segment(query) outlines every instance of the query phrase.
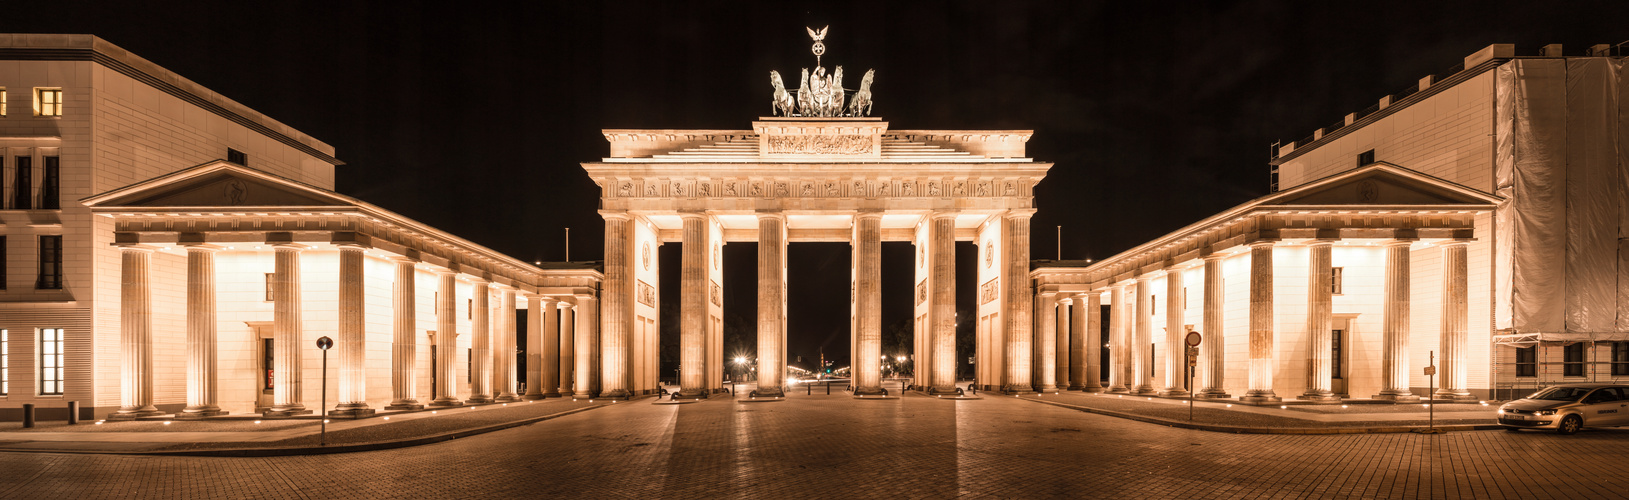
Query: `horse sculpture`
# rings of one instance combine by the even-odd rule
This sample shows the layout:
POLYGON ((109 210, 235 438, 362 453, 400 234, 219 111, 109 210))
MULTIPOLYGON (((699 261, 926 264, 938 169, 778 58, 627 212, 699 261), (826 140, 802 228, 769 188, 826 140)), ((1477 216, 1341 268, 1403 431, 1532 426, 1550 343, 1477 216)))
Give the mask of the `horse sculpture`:
POLYGON ((866 72, 862 79, 859 90, 855 94, 850 104, 849 111, 849 116, 867 116, 871 113, 872 103, 870 88, 874 79, 874 68, 866 72))
POLYGON ((834 67, 834 71, 828 83, 828 94, 827 107, 823 116, 841 116, 844 106, 845 95, 843 85, 842 87, 843 73, 842 65, 834 67))
POLYGON ((784 88, 784 84, 781 77, 777 71, 771 70, 771 82, 774 89, 773 100, 773 112, 777 112, 782 116, 791 116, 795 110, 796 102, 792 95, 784 88))
POLYGON ((810 86, 810 73, 808 69, 804 68, 801 75, 800 82, 800 86, 796 94, 796 99, 800 113, 805 116, 809 116, 810 112, 813 108, 812 90, 810 86))

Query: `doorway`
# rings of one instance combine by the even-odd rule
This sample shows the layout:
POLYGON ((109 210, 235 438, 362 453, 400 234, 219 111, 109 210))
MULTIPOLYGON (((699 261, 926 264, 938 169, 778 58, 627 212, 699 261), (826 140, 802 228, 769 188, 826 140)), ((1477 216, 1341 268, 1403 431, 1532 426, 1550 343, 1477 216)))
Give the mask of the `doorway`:
POLYGON ((1345 375, 1348 364, 1346 343, 1349 336, 1349 318, 1336 318, 1331 333, 1331 355, 1330 359, 1331 381, 1331 392, 1341 396, 1348 396, 1348 384, 1345 375))
POLYGON ((256 356, 254 375, 255 412, 262 413, 273 406, 275 401, 274 396, 275 339, 271 322, 255 322, 249 323, 255 342, 253 349, 256 356))

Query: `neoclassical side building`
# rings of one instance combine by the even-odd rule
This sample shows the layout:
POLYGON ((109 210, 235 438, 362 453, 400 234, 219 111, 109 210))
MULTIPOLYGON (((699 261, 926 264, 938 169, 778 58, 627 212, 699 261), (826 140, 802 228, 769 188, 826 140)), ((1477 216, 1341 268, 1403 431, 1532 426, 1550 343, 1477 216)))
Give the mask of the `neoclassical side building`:
POLYGON ((0 387, 0 419, 19 420, 22 404, 35 404, 44 418, 61 418, 68 401, 79 401, 83 418, 309 413, 321 398, 319 336, 334 338, 328 399, 339 414, 595 392, 600 278, 596 263, 534 265, 333 191, 336 160, 333 148, 92 35, 0 35, 0 92, 6 107, 0 122, 0 387), (527 373, 517 373, 517 331, 527 332, 527 373), (529 309, 526 328, 516 325, 517 309, 529 309))
POLYGON ((1514 46, 1498 44, 1469 55, 1449 74, 1426 76, 1415 86, 1297 141, 1278 146, 1270 166, 1271 194, 1096 262, 1038 262, 1035 269, 1040 350, 1037 380, 1086 390, 1241 399, 1260 402, 1296 398, 1309 400, 1509 397, 1543 384, 1629 379, 1629 158, 1629 119, 1620 111, 1629 91, 1625 60, 1603 44, 1566 57, 1558 44, 1518 57, 1514 46), (1187 384, 1181 342, 1189 328, 1202 334, 1194 385, 1187 384), (1424 374, 1435 358, 1435 378, 1424 374), (1106 360, 1095 346, 1109 346, 1106 360), (1096 377, 1105 364, 1108 380, 1096 377))

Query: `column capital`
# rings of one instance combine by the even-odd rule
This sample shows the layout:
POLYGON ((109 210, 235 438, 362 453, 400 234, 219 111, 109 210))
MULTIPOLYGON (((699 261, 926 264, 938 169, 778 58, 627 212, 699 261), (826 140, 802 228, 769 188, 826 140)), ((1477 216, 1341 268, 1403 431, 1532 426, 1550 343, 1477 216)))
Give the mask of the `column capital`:
POLYGON ((1273 238, 1258 238, 1250 241, 1246 244, 1252 249, 1264 248, 1269 248, 1275 245, 1280 240, 1275 237, 1273 238))
POLYGON ((372 247, 371 237, 367 235, 352 231, 333 231, 330 236, 331 243, 337 246, 346 247, 360 247, 365 249, 372 247))
POLYGON ((314 247, 310 245, 292 242, 283 242, 279 243, 267 242, 267 244, 278 250, 301 251, 310 250, 314 247))
POLYGON ((608 221, 617 220, 632 220, 632 215, 626 210, 599 210, 598 212, 602 217, 604 219, 608 221))
POLYGON ((406 255, 392 255, 387 257, 387 260, 399 264, 405 264, 414 265, 422 261, 415 255, 410 256, 406 255))
POLYGON ((518 291, 518 288, 511 284, 502 282, 492 281, 490 286, 500 292, 509 293, 514 293, 518 291))
POLYGON ((767 219, 779 220, 785 222, 787 218, 786 214, 781 209, 760 209, 755 211, 756 218, 761 221, 767 219))
POLYGON ((929 213, 926 218, 929 219, 954 218, 959 215, 960 210, 952 209, 937 209, 929 213))
POLYGON ((1059 295, 1055 300, 1058 304, 1067 306, 1072 304, 1074 300, 1072 295, 1057 294, 1059 295))
POLYGON ((702 210, 680 210, 678 213, 682 220, 693 220, 698 219, 705 220, 710 218, 710 214, 706 211, 702 210))
POLYGON ((1474 239, 1470 238, 1454 238, 1443 241, 1440 245, 1444 247, 1461 246, 1467 246, 1474 239))
POLYGON ((855 211, 854 217, 856 220, 869 218, 880 219, 884 216, 883 211, 879 209, 860 209, 855 211))
POLYGON ((134 243, 126 243, 116 242, 111 245, 127 252, 135 252, 150 253, 159 249, 159 247, 150 244, 134 243))
POLYGON ((449 276, 455 276, 459 273, 455 270, 447 267, 436 266, 429 269, 439 277, 449 276))
POLYGON ((1200 257, 1200 260, 1206 262, 1224 260, 1229 255, 1218 251, 1211 250, 1207 248, 1207 249, 1203 251, 1200 257))
POLYGON ((1410 246, 1418 240, 1414 238, 1397 238, 1382 242, 1381 246, 1386 247, 1406 246, 1410 246))
POLYGON ((1135 276, 1135 282, 1139 283, 1139 284, 1163 277, 1167 273, 1166 269, 1155 270, 1135 276))
POLYGON ((1001 215, 1005 219, 1031 218, 1037 211, 1037 209, 1033 208, 1023 208, 1019 209, 1012 209, 1005 212, 1001 215))
POLYGON ((209 252, 213 253, 218 251, 225 250, 224 246, 217 244, 206 243, 199 241, 201 242, 180 242, 178 245, 190 251, 209 252))
POLYGON ((1073 295, 1076 300, 1088 300, 1091 296, 1100 293, 1093 291, 1091 292, 1077 292, 1073 295))

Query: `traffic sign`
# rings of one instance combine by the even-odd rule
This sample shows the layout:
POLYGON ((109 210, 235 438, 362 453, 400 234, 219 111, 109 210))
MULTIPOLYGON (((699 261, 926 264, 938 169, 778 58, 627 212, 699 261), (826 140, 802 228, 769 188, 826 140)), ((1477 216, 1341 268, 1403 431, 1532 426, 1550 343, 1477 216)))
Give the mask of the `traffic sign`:
POLYGON ((1424 369, 1424 375, 1431 376, 1436 374, 1436 366, 1426 366, 1424 369))
POLYGON ((1188 331, 1185 341, 1188 346, 1196 346, 1200 344, 1202 338, 1200 333, 1196 331, 1188 331))

